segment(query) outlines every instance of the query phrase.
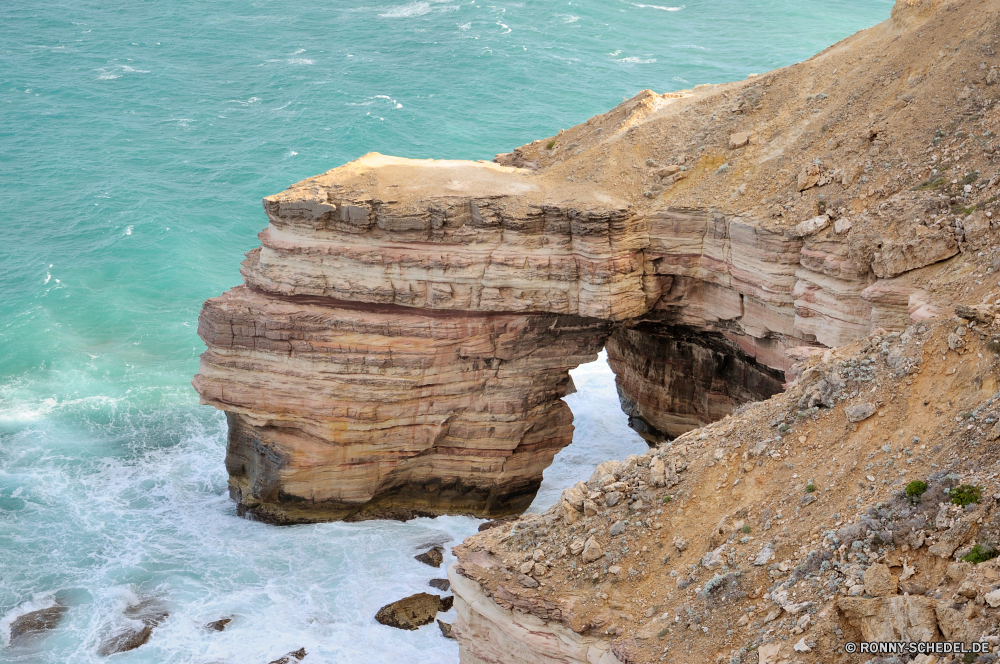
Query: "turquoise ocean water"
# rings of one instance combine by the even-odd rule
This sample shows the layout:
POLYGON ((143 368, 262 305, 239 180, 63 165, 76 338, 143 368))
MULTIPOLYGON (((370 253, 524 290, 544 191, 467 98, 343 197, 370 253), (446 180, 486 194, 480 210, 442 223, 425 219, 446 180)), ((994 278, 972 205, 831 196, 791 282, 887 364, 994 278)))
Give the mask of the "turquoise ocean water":
MULTIPOLYGON (((695 0, 666 4, 605 0, 499 3, 435 0, 373 4, 310 0, 211 1, 25 0, 0 4, 0 629, 27 610, 50 605, 58 593, 71 608, 55 632, 24 647, 6 648, 7 629, 0 630, 0 662, 97 662, 100 638, 123 624, 122 608, 140 596, 158 596, 172 614, 141 649, 113 658, 121 662, 264 662, 304 645, 310 662, 458 662, 457 647, 431 626, 409 634, 377 625, 371 617, 382 604, 425 588, 437 572, 410 559, 418 546, 455 541, 476 530, 477 521, 463 518, 277 528, 238 519, 225 491, 223 419, 212 409, 199 406, 189 383, 202 348, 195 331, 200 302, 240 282, 238 264, 266 222, 259 198, 373 150, 401 156, 484 159, 583 121, 647 87, 661 92, 736 79, 802 60, 837 40, 889 16, 890 0, 695 0), (200 625, 231 614, 236 618, 226 633, 208 633, 200 625)), ((594 363, 574 373, 581 392, 568 399, 577 415, 577 438, 548 472, 534 509, 545 509, 563 487, 588 475, 595 462, 644 449, 624 425, 606 363, 594 363)))

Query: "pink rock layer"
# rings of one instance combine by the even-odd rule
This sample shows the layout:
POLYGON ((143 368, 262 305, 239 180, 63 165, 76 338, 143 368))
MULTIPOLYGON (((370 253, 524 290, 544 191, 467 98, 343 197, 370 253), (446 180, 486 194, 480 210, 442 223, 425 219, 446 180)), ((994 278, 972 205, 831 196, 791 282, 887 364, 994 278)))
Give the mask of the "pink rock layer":
POLYGON ((392 305, 364 305, 311 296, 277 296, 241 286, 205 303, 198 331, 208 345, 194 384, 205 402, 227 412, 230 428, 226 460, 231 493, 242 513, 270 522, 285 523, 339 519, 396 518, 454 513, 491 517, 520 513, 529 505, 554 454, 572 440, 572 414, 561 398, 574 390, 568 369, 595 359, 610 330, 609 322, 580 316, 505 314, 414 309, 392 305))

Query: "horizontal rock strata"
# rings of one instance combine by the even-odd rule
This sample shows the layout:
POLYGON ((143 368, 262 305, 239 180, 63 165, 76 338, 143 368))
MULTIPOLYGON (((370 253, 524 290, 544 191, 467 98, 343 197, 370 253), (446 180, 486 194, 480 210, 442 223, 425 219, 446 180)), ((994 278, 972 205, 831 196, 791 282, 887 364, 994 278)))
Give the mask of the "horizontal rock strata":
POLYGON ((482 162, 419 161, 371 154, 345 166, 304 181, 263 201, 271 225, 259 235, 263 246, 250 254, 241 269, 247 284, 272 293, 319 295, 343 300, 461 311, 548 312, 620 320, 642 313, 646 309, 641 251, 647 240, 645 219, 635 209, 593 188, 563 184, 554 187, 523 170, 482 162))
MULTIPOLYGON (((498 517, 526 509, 553 455, 572 440, 572 416, 561 398, 572 389, 567 370, 594 358, 616 325, 625 325, 608 347, 623 403, 634 427, 652 442, 672 438, 776 392, 795 361, 790 349, 836 345, 865 334, 874 323, 901 324, 910 317, 914 287, 889 285, 906 277, 879 280, 856 262, 869 256, 868 244, 850 245, 823 216, 790 230, 774 222, 690 207, 639 208, 594 188, 553 181, 529 170, 485 163, 415 161, 372 154, 264 200, 270 224, 241 267, 246 284, 206 303, 198 330, 208 347, 194 383, 204 402, 227 412, 231 424, 227 460, 232 494, 242 513, 278 523, 459 513, 498 517)), ((878 216, 857 222, 875 234, 878 216)))
POLYGON ((610 330, 609 322, 576 316, 475 313, 422 310, 389 305, 363 306, 323 298, 266 294, 243 285, 205 304, 198 331, 209 346, 194 384, 206 402, 229 413, 230 431, 226 462, 232 495, 242 511, 271 522, 292 522, 461 513, 490 516, 518 513, 528 506, 553 455, 572 440, 572 413, 560 398, 573 390, 568 369, 594 359, 610 330))
POLYGON ((766 399, 782 390, 783 373, 758 363, 735 344, 721 335, 696 330, 692 328, 644 323, 634 328, 620 329, 611 336, 607 345, 609 363, 616 375, 618 390, 623 410, 629 417, 629 425, 651 443, 659 443, 726 416, 744 403, 766 399))

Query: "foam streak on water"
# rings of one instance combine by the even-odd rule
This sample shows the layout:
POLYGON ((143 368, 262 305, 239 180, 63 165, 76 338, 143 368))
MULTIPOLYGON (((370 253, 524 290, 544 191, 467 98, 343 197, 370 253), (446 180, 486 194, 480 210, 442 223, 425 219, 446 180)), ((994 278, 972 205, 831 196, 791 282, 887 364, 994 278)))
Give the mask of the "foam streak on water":
MULTIPOLYGON (((163 599, 171 614, 145 647, 114 658, 121 662, 264 662, 303 646, 312 662, 457 662, 457 646, 429 626, 411 634, 379 626, 371 617, 386 602, 423 589, 438 572, 411 559, 421 545, 458 541, 478 527, 475 519, 447 518, 399 523, 329 524, 278 528, 238 519, 226 493, 224 419, 201 405, 189 384, 203 348, 195 333, 200 302, 240 282, 239 262, 266 223, 259 198, 373 150, 401 156, 482 159, 578 123, 647 88, 662 91, 731 80, 795 62, 888 15, 892 0, 631 2, 598 0, 498 3, 463 0, 282 0, 146 3, 123 0, 23 0, 0 5, 0 469, 0 647, 15 616, 60 600, 70 607, 63 623, 47 638, 23 649, 0 648, 0 661, 39 664, 98 662, 98 641, 122 623, 122 607, 149 594, 163 599), (209 634, 201 625, 231 615, 235 618, 227 632, 209 634)), ((626 426, 604 360, 574 372, 580 392, 568 398, 577 418, 576 442, 557 457, 531 510, 541 511, 599 461, 641 451, 645 446, 626 426)))

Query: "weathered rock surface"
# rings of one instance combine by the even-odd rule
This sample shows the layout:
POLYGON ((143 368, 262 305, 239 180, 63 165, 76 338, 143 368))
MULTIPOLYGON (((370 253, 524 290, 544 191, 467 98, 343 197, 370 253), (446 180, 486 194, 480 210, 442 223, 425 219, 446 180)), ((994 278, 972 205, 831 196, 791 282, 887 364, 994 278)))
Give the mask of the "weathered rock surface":
POLYGON ((380 624, 407 630, 414 630, 421 626, 433 622, 438 611, 448 611, 452 607, 453 597, 443 598, 437 595, 425 593, 419 593, 389 604, 383 607, 377 612, 375 618, 380 624))
POLYGON ((462 513, 484 516, 516 514, 527 508, 553 455, 572 440, 572 414, 560 398, 574 389, 567 370, 594 358, 610 328, 606 321, 551 314, 460 314, 388 305, 362 305, 311 298, 275 296, 242 286, 206 303, 198 328, 209 346, 194 383, 205 402, 227 411, 230 427, 226 461, 231 492, 241 511, 275 523, 462 513))
POLYGON ((32 637, 54 629, 58 625, 68 608, 60 603, 56 605, 24 614, 13 621, 10 626, 10 633, 9 646, 18 646, 32 637))
POLYGON ((622 664, 611 651, 611 640, 588 634, 581 634, 568 624, 570 616, 554 605, 538 606, 526 606, 519 594, 503 590, 491 598, 476 581, 465 576, 454 565, 449 568, 449 578, 455 591, 457 617, 451 628, 460 646, 460 658, 463 664, 485 664, 499 662, 506 664, 533 664, 539 662, 564 662, 568 664, 622 664))
POLYGON ((450 639, 455 639, 452 633, 452 624, 437 619, 437 623, 443 636, 450 639))
POLYGON ((609 364, 615 372, 622 409, 629 417, 629 425, 651 443, 659 443, 726 416, 743 403, 765 399, 782 390, 783 374, 758 362, 721 334, 701 332, 689 327, 644 323, 632 328, 620 329, 610 337, 607 346, 609 364))
POLYGON ((935 609, 935 601, 926 597, 908 596, 896 596, 871 599, 855 597, 842 597, 837 600, 837 605, 851 624, 858 628, 866 641, 935 641, 940 640, 935 609))
POLYGON ((151 637, 154 629, 169 617, 169 612, 157 598, 146 598, 136 604, 128 606, 124 611, 124 617, 129 624, 104 640, 98 650, 102 656, 107 656, 136 649, 147 643, 151 637))
POLYGON ((443 591, 448 591, 450 588, 450 581, 447 579, 432 579, 429 581, 429 585, 434 588, 443 591))

